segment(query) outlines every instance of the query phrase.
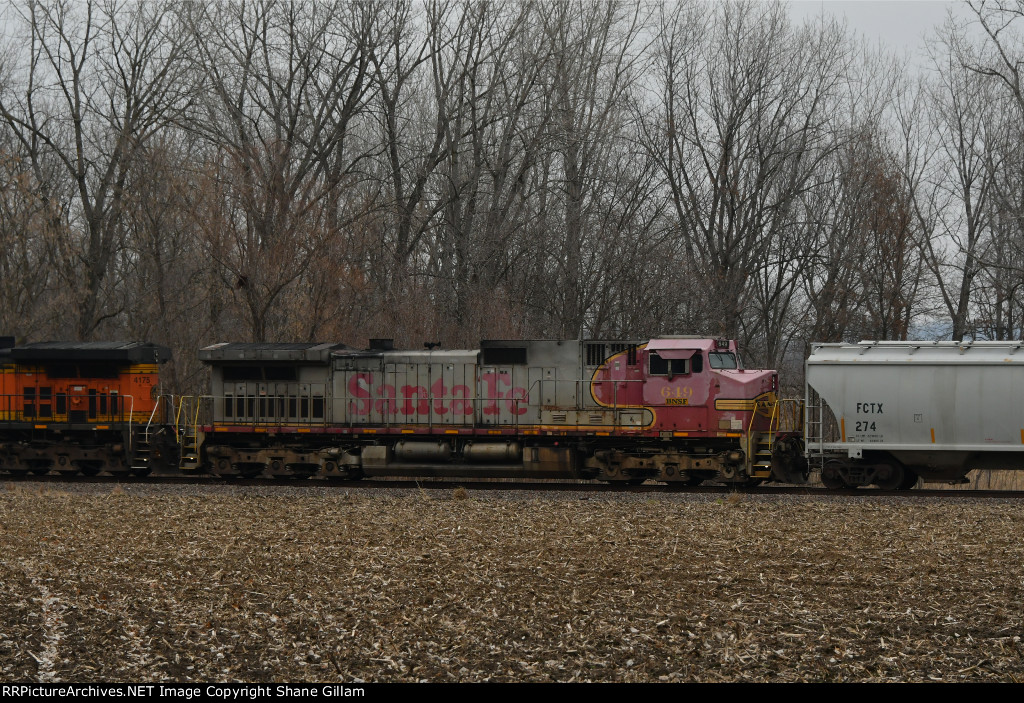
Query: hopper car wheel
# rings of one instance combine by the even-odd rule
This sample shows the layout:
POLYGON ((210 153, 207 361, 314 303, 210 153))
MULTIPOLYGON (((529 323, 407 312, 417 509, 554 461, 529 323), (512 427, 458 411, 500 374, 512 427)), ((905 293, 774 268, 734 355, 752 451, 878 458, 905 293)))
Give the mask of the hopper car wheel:
POLYGON ((821 472, 821 481, 826 489, 835 490, 845 488, 846 484, 842 477, 839 463, 830 461, 825 464, 821 472))
POLYGON ((904 478, 899 488, 901 490, 909 490, 915 487, 918 481, 918 477, 917 473, 909 469, 905 469, 905 473, 904 478))
POLYGON ((83 475, 88 477, 92 477, 98 475, 102 469, 98 466, 90 465, 83 465, 80 470, 83 475))
POLYGON ((876 484, 881 490, 897 490, 902 489, 906 479, 906 475, 902 466, 898 464, 883 464, 877 473, 876 484))

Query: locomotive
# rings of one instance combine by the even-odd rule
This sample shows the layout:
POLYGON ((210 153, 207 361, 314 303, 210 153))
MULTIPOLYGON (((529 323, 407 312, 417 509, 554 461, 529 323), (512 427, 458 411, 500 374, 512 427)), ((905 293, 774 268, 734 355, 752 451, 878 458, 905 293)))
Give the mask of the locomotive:
POLYGON ((170 357, 167 348, 136 343, 14 345, 12 340, 3 351, 5 413, 0 419, 0 467, 8 471, 146 473, 153 470, 233 476, 313 477, 421 476, 573 478, 640 483, 647 479, 692 484, 708 480, 737 484, 806 480, 798 402, 779 400, 777 371, 743 369, 734 340, 687 337, 663 337, 649 340, 485 340, 474 350, 395 350, 390 340, 372 340, 368 350, 354 349, 341 344, 222 343, 203 348, 198 354, 210 369, 211 393, 200 397, 177 397, 161 392, 155 384, 158 365, 170 357), (47 398, 64 397, 41 414, 42 380, 26 386, 28 374, 47 379, 47 398), (87 403, 85 415, 71 415, 67 398, 74 396, 87 403))
POLYGON ((102 470, 143 475, 151 471, 150 438, 163 427, 163 417, 159 413, 159 366, 172 358, 169 348, 147 343, 102 342, 80 343, 47 342, 16 346, 12 337, 0 337, 0 469, 13 474, 44 474, 54 469, 65 474, 95 475, 102 470))

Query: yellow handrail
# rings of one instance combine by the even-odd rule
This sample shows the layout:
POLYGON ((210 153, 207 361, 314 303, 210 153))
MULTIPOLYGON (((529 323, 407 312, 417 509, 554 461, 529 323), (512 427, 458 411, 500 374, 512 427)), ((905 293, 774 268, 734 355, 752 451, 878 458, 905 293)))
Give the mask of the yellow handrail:
MULTIPOLYGON (((781 399, 777 398, 771 402, 771 414, 769 418, 769 426, 767 431, 768 439, 768 447, 770 451, 774 443, 776 433, 782 430, 783 422, 783 411, 786 407, 790 409, 786 419, 791 421, 792 427, 787 428, 787 431, 795 431, 803 426, 802 418, 804 410, 802 399, 794 398, 781 399)), ((749 455, 753 430, 754 418, 758 415, 756 411, 751 413, 749 424, 746 431, 746 446, 749 455)))

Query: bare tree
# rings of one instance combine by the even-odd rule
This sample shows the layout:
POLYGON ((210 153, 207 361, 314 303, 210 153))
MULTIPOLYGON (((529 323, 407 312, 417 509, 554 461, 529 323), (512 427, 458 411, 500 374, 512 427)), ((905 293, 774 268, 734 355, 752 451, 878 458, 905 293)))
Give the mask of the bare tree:
POLYGON ((461 2, 452 6, 437 6, 432 20, 436 45, 443 49, 432 54, 438 117, 443 127, 443 162, 438 166, 440 210, 437 226, 432 229, 427 274, 439 280, 438 298, 455 342, 469 342, 488 335, 513 333, 515 299, 507 287, 515 258, 525 250, 517 249, 536 184, 530 175, 541 154, 550 116, 542 76, 551 57, 532 1, 513 5, 461 2))
POLYGON ((122 241, 121 219, 125 205, 125 188, 138 153, 157 131, 176 118, 188 91, 182 44, 178 41, 167 2, 77 2, 54 0, 46 2, 27 2, 18 13, 27 43, 16 73, 0 94, 0 119, 17 140, 32 166, 42 206, 51 216, 50 228, 57 233, 55 255, 60 283, 74 293, 74 301, 67 301, 66 314, 75 320, 72 331, 80 339, 88 339, 102 322, 121 313, 123 303, 114 296, 109 274, 122 241))
MULTIPOLYGON (((872 152, 875 144, 871 125, 865 125, 853 133, 845 148, 833 156, 833 162, 827 171, 831 176, 808 204, 808 240, 816 246, 809 254, 809 266, 804 270, 802 289, 807 308, 805 326, 801 333, 805 341, 827 342, 854 341, 861 335, 862 304, 864 285, 862 273, 874 263, 863 232, 863 216, 870 206, 871 194, 866 165, 875 158, 872 152)), ((802 351, 809 352, 809 345, 802 351)))
POLYGON ((1024 21, 1024 0, 969 0, 968 4, 974 13, 978 23, 988 38, 992 50, 990 55, 981 60, 970 61, 965 63, 967 67, 980 74, 997 78, 1008 90, 1022 110, 1024 110, 1024 85, 1022 85, 1022 67, 1024 67, 1024 45, 1021 41, 1024 21))
POLYGON ((549 86, 548 109, 552 113, 541 167, 547 208, 540 215, 545 237, 540 253, 546 283, 538 282, 536 302, 544 307, 553 324, 551 332, 562 337, 578 337, 590 326, 592 334, 601 326, 594 316, 599 297, 613 286, 607 275, 620 240, 631 228, 630 210, 636 211, 649 189, 648 156, 631 145, 634 113, 630 108, 634 83, 639 79, 646 17, 641 5, 612 2, 599 4, 567 0, 540 6, 546 43, 553 54, 543 81, 549 86))
POLYGON ((208 187, 217 194, 213 211, 204 214, 210 256, 220 265, 227 289, 241 302, 247 336, 258 341, 281 335, 281 322, 289 312, 278 306, 284 292, 298 280, 314 258, 319 255, 359 209, 361 199, 342 190, 358 179, 357 167, 369 148, 356 143, 353 127, 363 113, 370 84, 372 45, 376 42, 375 19, 379 7, 371 3, 261 1, 244 5, 224 3, 191 5, 185 19, 208 97, 189 125, 208 140, 208 187))
POLYGON ((864 290, 862 301, 864 320, 860 335, 868 339, 907 339, 921 291, 923 263, 918 252, 918 238, 914 225, 910 193, 891 156, 879 149, 873 157, 862 165, 868 197, 860 224, 860 233, 870 254, 862 263, 860 269, 864 290))
POLYGON ((133 177, 126 183, 126 201, 122 224, 126 237, 116 263, 119 280, 125 302, 124 325, 129 337, 164 344, 173 350, 172 362, 162 372, 164 382, 177 393, 200 393, 206 374, 194 350, 214 340, 216 320, 210 311, 216 285, 216 273, 207 259, 199 224, 193 213, 207 211, 197 200, 205 194, 198 183, 199 177, 190 160, 197 149, 196 138, 179 130, 166 130, 159 137, 152 139, 132 170, 133 177))
POLYGON ((932 48, 932 74, 918 92, 921 98, 900 114, 907 159, 902 170, 914 195, 914 211, 922 236, 922 256, 936 282, 937 290, 950 321, 952 338, 961 339, 974 334, 970 319, 989 229, 994 172, 989 168, 990 152, 994 146, 990 113, 995 97, 993 81, 965 67, 956 57, 970 51, 962 34, 950 21, 932 48))
POLYGON ((983 160, 987 197, 976 217, 984 222, 984 247, 972 251, 979 267, 978 330, 980 334, 997 338, 1018 338, 1021 328, 1015 311, 1020 309, 1020 287, 1016 282, 1022 272, 1020 252, 1024 249, 1024 192, 1021 175, 1024 170, 1024 98, 1021 82, 1021 70, 1024 65, 1024 4, 1019 0, 969 2, 974 15, 973 24, 984 32, 982 42, 970 42, 960 27, 948 27, 943 38, 950 75, 960 69, 973 78, 962 78, 971 92, 961 98, 964 88, 957 85, 957 99, 981 112, 984 129, 984 150, 974 158, 983 160))
POLYGON ((52 278, 50 250, 54 237, 50 227, 54 220, 52 213, 45 210, 43 202, 37 196, 38 191, 31 167, 20 155, 22 151, 16 146, 8 144, 6 148, 0 150, 0 297, 3 301, 0 311, 0 330, 17 336, 31 338, 46 334, 55 326, 53 303, 49 295, 52 278))
POLYGON ((379 224, 391 261, 382 263, 398 286, 404 285, 411 273, 410 264, 424 234, 433 222, 440 206, 428 187, 443 157, 445 130, 442 111, 435 108, 450 94, 457 64, 442 66, 435 59, 444 51, 447 40, 441 27, 451 6, 432 4, 423 18, 415 17, 412 2, 400 2, 387 9, 386 37, 378 51, 371 53, 376 101, 382 149, 381 181, 385 200, 379 224))
POLYGON ((1024 327, 1024 219, 1021 215, 1024 211, 1024 115, 1011 97, 1004 93, 989 102, 986 160, 986 169, 991 179, 991 196, 988 201, 986 220, 988 231, 984 249, 979 254, 981 266, 976 304, 978 308, 977 323, 978 335, 993 339, 1020 339, 1024 327))
POLYGON ((680 245, 691 274, 701 280, 713 333, 737 337, 743 328, 766 351, 763 361, 772 363, 781 355, 782 326, 805 263, 798 224, 803 195, 818 182, 822 165, 838 144, 835 106, 841 92, 847 58, 842 36, 835 27, 793 29, 781 4, 741 3, 715 6, 713 13, 700 3, 681 3, 662 10, 655 61, 658 93, 645 119, 644 141, 660 166, 678 222, 680 245), (747 307, 758 304, 761 314, 745 323, 747 307))

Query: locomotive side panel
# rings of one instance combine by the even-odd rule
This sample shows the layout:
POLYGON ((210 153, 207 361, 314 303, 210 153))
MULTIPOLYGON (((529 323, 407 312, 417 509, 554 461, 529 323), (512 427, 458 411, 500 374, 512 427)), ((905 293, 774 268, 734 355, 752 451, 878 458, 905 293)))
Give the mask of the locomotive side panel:
POLYGON ((581 371, 580 343, 576 341, 527 340, 486 340, 481 343, 477 395, 481 399, 480 416, 481 424, 508 427, 546 427, 556 431, 575 427, 581 423, 578 411, 582 408, 582 398, 586 390, 581 371))
POLYGON ((549 425, 564 428, 578 424, 577 413, 586 384, 580 378, 579 348, 577 342, 509 341, 485 341, 480 350, 364 353, 357 352, 336 354, 334 388, 335 416, 348 426, 395 427, 407 425, 416 430, 450 426, 468 428, 518 428, 526 426, 549 425))
POLYGON ((476 354, 464 351, 442 352, 431 351, 375 354, 347 353, 336 356, 333 365, 332 393, 336 423, 349 427, 399 427, 405 424, 420 430, 446 426, 465 427, 473 425, 475 414, 476 354))
POLYGON ((662 431, 701 433, 708 431, 708 406, 712 383, 709 374, 705 373, 703 362, 703 350, 694 348, 664 348, 652 349, 649 344, 644 354, 645 380, 643 386, 643 404, 656 410, 655 426, 662 431))
POLYGON ((15 394, 15 368, 13 362, 5 361, 0 358, 0 422, 10 421, 14 416, 15 394))
POLYGON ((199 354, 201 360, 206 361, 211 371, 212 422, 217 425, 239 427, 271 427, 294 426, 324 427, 331 421, 329 356, 331 351, 341 345, 321 344, 268 344, 216 344, 202 349, 199 354))

